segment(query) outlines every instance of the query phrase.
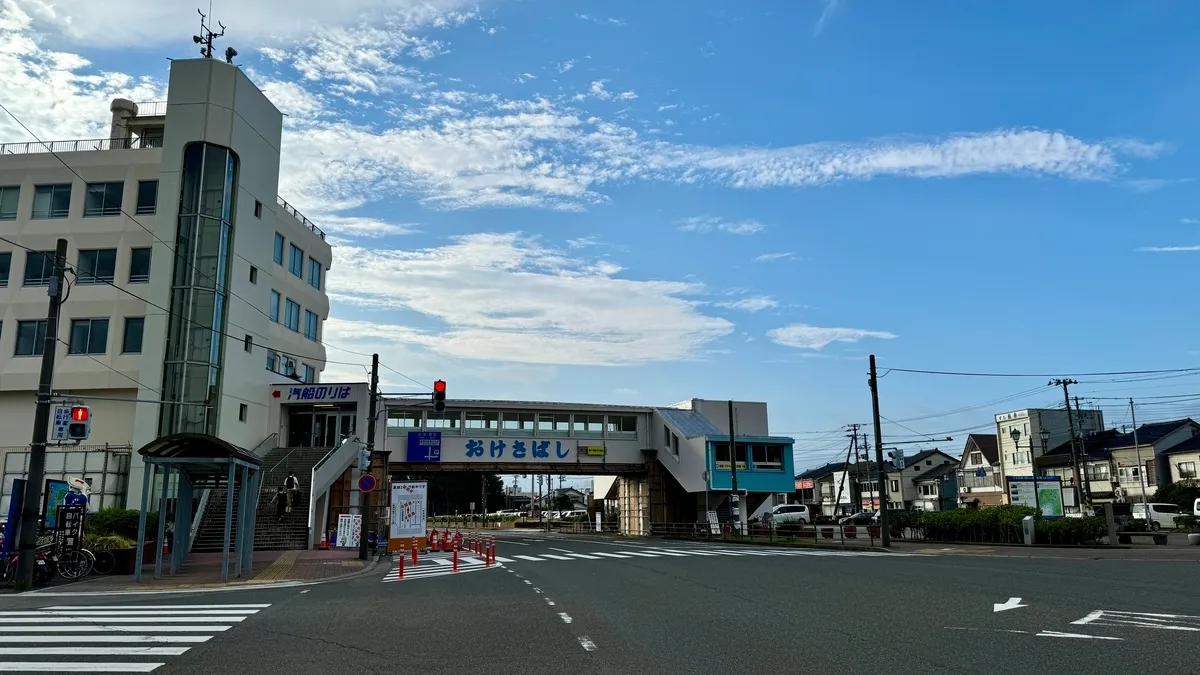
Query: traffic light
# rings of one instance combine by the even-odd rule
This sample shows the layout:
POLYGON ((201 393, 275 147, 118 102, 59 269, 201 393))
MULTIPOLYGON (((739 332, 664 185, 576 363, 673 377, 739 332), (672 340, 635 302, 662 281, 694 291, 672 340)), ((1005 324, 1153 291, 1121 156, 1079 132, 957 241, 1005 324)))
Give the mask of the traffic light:
POLYGON ((446 384, 444 380, 439 380, 434 383, 433 396, 433 407, 435 412, 444 412, 446 405, 445 401, 446 397, 446 384))
POLYGON ((70 421, 67 428, 67 437, 71 440, 86 440, 90 434, 90 408, 86 406, 73 406, 71 409, 70 421))

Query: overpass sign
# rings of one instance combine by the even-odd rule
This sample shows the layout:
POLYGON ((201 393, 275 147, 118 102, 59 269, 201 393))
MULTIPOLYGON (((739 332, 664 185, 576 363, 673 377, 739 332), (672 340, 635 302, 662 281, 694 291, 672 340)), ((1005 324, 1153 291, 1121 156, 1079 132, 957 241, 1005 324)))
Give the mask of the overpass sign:
POLYGON ((410 431, 408 435, 406 462, 418 462, 425 463, 441 461, 442 435, 440 431, 431 432, 425 431, 410 431))

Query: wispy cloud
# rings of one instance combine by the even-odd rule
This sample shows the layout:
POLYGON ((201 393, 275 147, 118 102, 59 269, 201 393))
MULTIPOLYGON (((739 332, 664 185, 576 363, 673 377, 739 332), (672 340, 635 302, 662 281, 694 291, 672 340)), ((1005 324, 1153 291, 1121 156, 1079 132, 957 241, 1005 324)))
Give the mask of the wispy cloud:
POLYGON ((679 225, 679 230, 691 232, 721 232, 738 235, 748 235, 760 232, 765 228, 761 223, 752 220, 736 221, 728 221, 719 217, 705 215, 684 219, 679 225))
POLYGON ((1191 182, 1191 179, 1133 179, 1122 181, 1124 186, 1135 192, 1142 193, 1154 192, 1172 186, 1191 182))
POLYGON ((757 297, 744 298, 736 301, 716 303, 719 306, 740 311, 753 312, 757 312, 778 307, 779 303, 774 299, 767 296, 755 296, 757 297))
POLYGON ((575 16, 579 19, 596 23, 617 26, 623 26, 627 24, 623 19, 608 17, 599 17, 588 14, 578 14, 575 16))
POLYGON ((1200 223, 1199 219, 1188 217, 1180 218, 1180 222, 1184 224, 1193 224, 1200 223))
POLYGON ((799 349, 820 350, 834 342, 842 342, 851 343, 870 338, 877 339, 895 339, 896 335, 888 332, 849 328, 821 327, 797 323, 768 331, 767 335, 769 339, 778 344, 799 349))
POLYGON ((813 32, 814 36, 819 35, 827 23, 833 16, 844 4, 846 0, 822 0, 824 5, 820 16, 814 27, 813 32))
POLYGON ((793 252, 778 252, 776 253, 769 253, 760 255, 753 258, 757 262, 773 262, 795 258, 793 252))
POLYGON ((576 65, 577 61, 572 59, 558 64, 557 68, 560 73, 564 73, 568 72, 573 69, 576 65))
POLYGON ((1187 245, 1183 246, 1173 246, 1151 247, 1143 247, 1136 250, 1144 252, 1162 253, 1175 252, 1191 252, 1200 251, 1200 245, 1187 245))

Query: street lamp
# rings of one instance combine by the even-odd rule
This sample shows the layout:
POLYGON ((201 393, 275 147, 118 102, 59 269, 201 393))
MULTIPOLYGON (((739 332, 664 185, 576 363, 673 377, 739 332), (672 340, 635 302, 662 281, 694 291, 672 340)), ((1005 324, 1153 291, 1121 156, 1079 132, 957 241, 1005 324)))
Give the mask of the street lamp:
MULTIPOLYGON (((1031 441, 1028 446, 1030 449, 1030 462, 1032 466, 1032 486, 1035 502, 1035 508, 1039 514, 1041 513, 1040 500, 1040 496, 1038 490, 1037 473, 1036 466, 1033 462, 1033 445, 1031 441)), ((1020 448, 1019 441, 1022 434, 1019 428, 1014 427, 1010 431, 1010 436, 1013 441, 1015 449, 1019 452, 1020 448)), ((1042 431, 1043 437, 1043 446, 1048 438, 1048 432, 1042 431)))

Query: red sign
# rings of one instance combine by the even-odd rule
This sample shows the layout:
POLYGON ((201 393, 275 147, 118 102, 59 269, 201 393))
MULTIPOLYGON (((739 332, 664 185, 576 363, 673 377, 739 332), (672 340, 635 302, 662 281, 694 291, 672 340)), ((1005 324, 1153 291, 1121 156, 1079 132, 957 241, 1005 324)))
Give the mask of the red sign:
POLYGON ((795 479, 795 490, 800 490, 813 489, 814 483, 813 479, 795 479))
POLYGON ((361 475, 358 480, 358 487, 361 492, 371 492, 377 487, 377 482, 374 475, 367 473, 361 475))

